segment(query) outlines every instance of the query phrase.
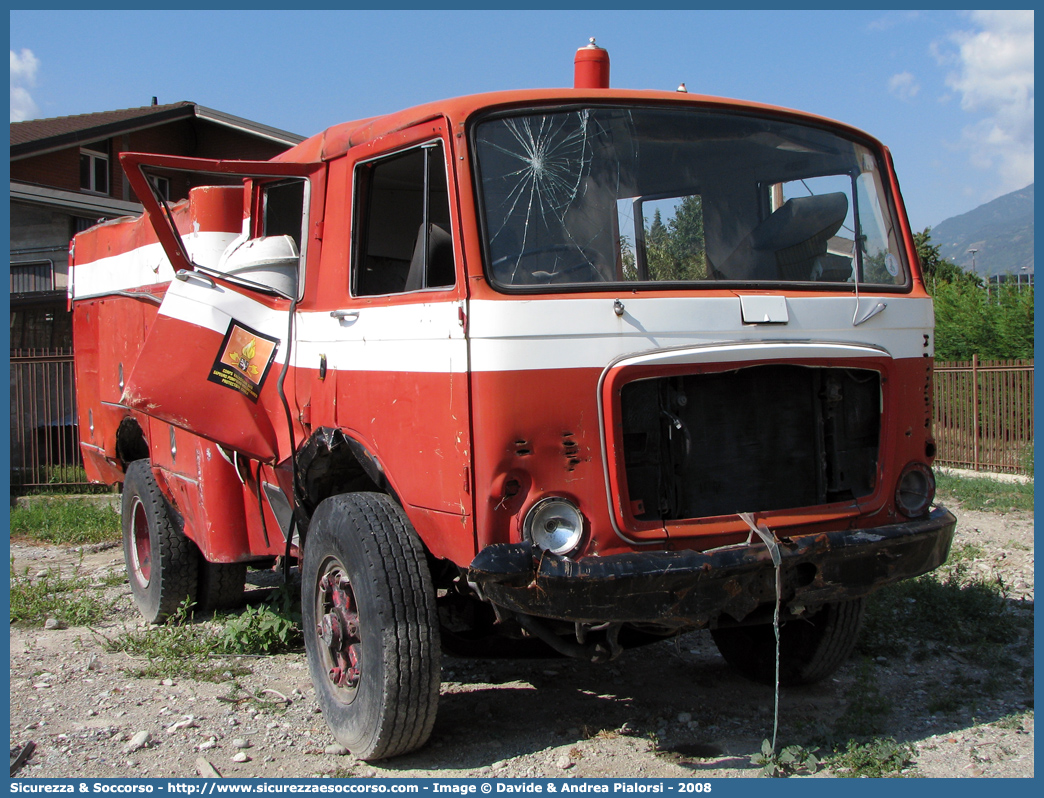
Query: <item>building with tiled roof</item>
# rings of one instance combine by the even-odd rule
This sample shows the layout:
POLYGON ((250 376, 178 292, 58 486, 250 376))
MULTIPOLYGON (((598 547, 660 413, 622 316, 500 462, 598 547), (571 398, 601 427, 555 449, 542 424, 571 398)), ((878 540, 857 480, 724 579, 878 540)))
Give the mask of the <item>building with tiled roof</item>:
MULTIPOLYGON (((151 152, 199 157, 265 160, 302 141, 303 137, 187 102, 160 105, 154 102, 151 106, 10 123, 11 277, 12 308, 11 349, 67 348, 70 343, 65 315, 56 318, 55 309, 64 306, 68 243, 75 233, 101 220, 141 212, 141 207, 119 167, 118 154, 125 151, 151 152)), ((173 173, 158 179, 158 190, 172 201, 183 199, 196 181, 192 173, 173 173)))
MULTIPOLYGON (((62 377, 57 365, 70 356, 72 344, 71 317, 67 310, 68 246, 73 235, 102 220, 137 214, 143 210, 119 166, 119 153, 129 151, 224 159, 268 160, 301 141, 303 137, 188 102, 159 105, 154 98, 151 106, 10 123, 10 253, 12 408, 11 464, 13 480, 47 481, 46 464, 67 465, 77 462, 70 410, 74 407, 71 380, 62 377), (44 378, 37 364, 55 371, 44 378), (34 368, 21 369, 23 363, 34 364, 34 368)), ((190 187, 215 181, 184 171, 157 176, 155 186, 160 194, 173 202, 187 197, 190 187)))

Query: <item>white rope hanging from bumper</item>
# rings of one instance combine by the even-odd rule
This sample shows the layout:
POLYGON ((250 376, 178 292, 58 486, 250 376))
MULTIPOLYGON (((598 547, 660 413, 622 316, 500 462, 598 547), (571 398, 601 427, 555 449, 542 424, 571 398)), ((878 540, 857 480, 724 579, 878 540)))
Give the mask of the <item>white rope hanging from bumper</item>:
POLYGON ((775 570, 775 585, 776 599, 773 620, 773 626, 776 646, 775 659, 774 717, 772 739, 772 750, 775 754, 777 736, 779 712, 780 656, 780 626, 779 622, 781 603, 781 558, 778 542, 770 529, 766 526, 756 524, 753 513, 739 513, 738 515, 748 526, 765 544, 769 551, 775 570))

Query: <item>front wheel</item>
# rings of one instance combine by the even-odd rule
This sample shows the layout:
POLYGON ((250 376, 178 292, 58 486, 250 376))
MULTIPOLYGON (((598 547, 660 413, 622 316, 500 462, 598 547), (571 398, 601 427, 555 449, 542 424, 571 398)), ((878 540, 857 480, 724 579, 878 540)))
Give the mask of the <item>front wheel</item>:
MULTIPOLYGON (((780 683, 784 685, 809 684, 822 680, 833 673, 850 655, 857 641, 865 608, 865 599, 859 598, 826 605, 811 617, 789 620, 780 626, 780 683)), ((766 684, 775 684, 776 641, 772 623, 756 625, 714 629, 711 633, 718 650, 730 666, 749 679, 766 684)))
POLYGON ((183 532, 180 520, 159 489, 148 460, 133 461, 126 470, 122 496, 122 521, 123 545, 128 578, 136 606, 149 623, 160 623, 172 615, 184 601, 195 602, 197 591, 198 550, 183 532))
POLYGON ((360 760, 374 760, 400 755, 421 747, 428 740, 435 720, 440 684, 440 649, 435 594, 422 547, 402 509, 387 496, 373 493, 353 493, 328 498, 319 505, 309 526, 303 558, 302 583, 302 620, 310 673, 325 720, 335 738, 360 760))

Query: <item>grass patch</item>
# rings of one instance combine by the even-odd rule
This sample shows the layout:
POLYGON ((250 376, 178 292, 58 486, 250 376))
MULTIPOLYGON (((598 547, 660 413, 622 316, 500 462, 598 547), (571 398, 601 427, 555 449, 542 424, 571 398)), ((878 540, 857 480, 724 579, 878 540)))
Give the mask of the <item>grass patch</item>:
POLYGON ((903 655, 913 647, 915 657, 923 657, 938 648, 951 648, 967 658, 985 665, 1006 661, 1005 648, 1020 642, 1032 648, 1032 616, 1014 611, 1009 605, 1006 588, 1000 578, 968 574, 971 546, 964 551, 959 550, 953 560, 941 569, 913 580, 908 580, 873 594, 869 599, 859 644, 859 651, 869 657, 903 655))
POLYGON ((958 503, 962 508, 972 510, 1006 512, 1015 510, 1032 512, 1034 508, 1034 483, 1012 483, 997 481, 986 478, 956 476, 939 470, 936 474, 938 500, 944 505, 949 501, 958 503))
POLYGON ((120 516, 109 507, 82 500, 53 498, 38 500, 12 507, 10 521, 11 537, 56 544, 80 544, 119 541, 122 537, 120 516))
POLYGON ((891 778, 904 776, 903 771, 913 765, 916 750, 911 743, 899 743, 891 738, 875 738, 865 742, 849 740, 845 748, 837 751, 824 762, 837 777, 864 778, 891 778))
POLYGON ((195 623, 191 603, 185 602, 165 625, 129 630, 115 639, 104 638, 107 650, 125 652, 140 661, 125 670, 129 675, 141 678, 163 678, 186 677, 201 681, 221 682, 245 674, 250 670, 228 658, 239 655, 266 655, 294 649, 302 643, 299 607, 293 600, 293 591, 284 587, 273 592, 264 603, 249 607, 239 615, 216 616, 209 624, 195 623))
POLYGON ((94 584, 90 579, 75 572, 69 577, 63 577, 58 569, 48 569, 43 576, 30 577, 27 569, 19 577, 12 566, 10 585, 10 622, 22 626, 41 626, 47 618, 54 618, 67 626, 84 626, 96 623, 105 618, 114 605, 116 601, 105 602, 100 593, 103 586, 94 584))
POLYGON ((952 547, 949 554, 947 561, 950 565, 960 562, 969 562, 982 557, 985 555, 984 549, 976 544, 967 542, 952 547))
POLYGON ((250 672, 242 667, 214 657, 222 652, 222 637, 219 629, 213 626, 194 623, 190 602, 185 601, 165 625, 140 628, 127 631, 115 639, 103 638, 106 650, 126 653, 140 661, 124 670, 129 675, 141 678, 163 678, 186 677, 201 681, 219 682, 250 672))

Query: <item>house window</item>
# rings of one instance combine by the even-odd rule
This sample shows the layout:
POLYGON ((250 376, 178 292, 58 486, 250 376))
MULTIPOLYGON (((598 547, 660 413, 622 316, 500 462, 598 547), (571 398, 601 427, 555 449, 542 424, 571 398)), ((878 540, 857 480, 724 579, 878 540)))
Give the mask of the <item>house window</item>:
POLYGON ((109 151, 108 142, 98 142, 96 143, 82 146, 80 152, 80 190, 103 194, 109 194, 109 151))
POLYGON ((84 231, 104 220, 96 218, 91 219, 80 217, 73 217, 74 231, 74 235, 84 231))
POLYGON ((159 200, 166 201, 170 201, 170 184, 168 178, 156 175, 148 176, 154 192, 159 200))
POLYGON ((10 350, 42 349, 51 351, 72 349, 72 314, 65 311, 65 299, 37 302, 12 302, 10 325, 10 350))
POLYGON ((26 263, 10 263, 10 293, 19 294, 52 291, 56 290, 54 274, 54 265, 51 260, 26 263))

